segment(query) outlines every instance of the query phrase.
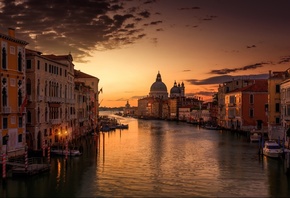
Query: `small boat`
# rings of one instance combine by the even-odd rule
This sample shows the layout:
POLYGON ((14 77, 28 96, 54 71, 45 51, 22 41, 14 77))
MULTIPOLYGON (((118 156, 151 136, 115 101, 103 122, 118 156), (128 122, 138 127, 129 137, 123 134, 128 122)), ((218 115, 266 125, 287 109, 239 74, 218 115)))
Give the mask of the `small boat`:
POLYGON ((219 126, 211 125, 204 125, 204 128, 210 130, 218 130, 221 128, 219 126))
POLYGON ((261 138, 261 134, 256 133, 258 132, 255 132, 251 133, 250 137, 250 141, 253 142, 259 142, 261 138))
POLYGON ((116 129, 128 129, 129 128, 128 124, 118 124, 117 126, 116 124, 116 129))
POLYGON ((52 154, 66 156, 64 155, 71 156, 80 156, 82 153, 78 150, 72 149, 67 151, 64 149, 65 150, 59 149, 51 149, 50 153, 51 151, 51 155, 52 154), (66 153, 67 152, 69 153, 66 153))
POLYGON ((273 140, 268 140, 270 141, 266 141, 263 148, 263 155, 273 158, 277 158, 282 156, 283 152, 283 151, 281 147, 277 142, 273 140))

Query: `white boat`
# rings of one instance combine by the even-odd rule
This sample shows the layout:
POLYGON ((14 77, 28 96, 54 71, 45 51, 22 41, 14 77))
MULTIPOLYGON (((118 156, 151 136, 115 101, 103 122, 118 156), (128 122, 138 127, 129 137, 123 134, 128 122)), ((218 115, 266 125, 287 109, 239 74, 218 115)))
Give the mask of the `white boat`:
POLYGON ((71 156, 80 156, 82 153, 78 150, 67 150, 69 151, 58 149, 51 149, 50 153, 51 151, 51 155, 52 154, 66 156, 64 155, 71 156), (67 155, 66 153, 67 151, 67 155))
POLYGON ((263 155, 270 157, 275 158, 281 157, 283 153, 283 151, 279 144, 275 141, 271 140, 267 141, 266 141, 263 148, 263 155))
POLYGON ((252 133, 251 133, 250 137, 250 141, 253 142, 259 142, 259 141, 261 138, 261 134, 259 134, 256 132, 252 133))

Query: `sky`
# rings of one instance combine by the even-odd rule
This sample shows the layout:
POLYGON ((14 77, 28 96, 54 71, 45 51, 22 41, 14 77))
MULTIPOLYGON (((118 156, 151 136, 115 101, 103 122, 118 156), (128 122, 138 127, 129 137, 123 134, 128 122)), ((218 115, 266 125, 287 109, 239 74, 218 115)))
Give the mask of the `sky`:
POLYGON ((128 101, 131 106, 138 106, 137 100, 149 95, 151 86, 155 81, 159 71, 169 93, 175 82, 184 83, 186 97, 198 97, 205 101, 212 101, 212 95, 218 91, 218 86, 227 81, 240 78, 268 78, 269 71, 284 71, 290 68, 290 0, 139 0, 6 0, 0 0, 0 32, 8 35, 8 28, 14 28, 16 32, 16 37, 28 42, 27 48, 40 51, 44 54, 66 55, 70 53, 73 57, 75 69, 91 75, 99 79, 99 89, 103 90, 99 96, 100 106, 107 107, 117 107, 124 106, 128 101))

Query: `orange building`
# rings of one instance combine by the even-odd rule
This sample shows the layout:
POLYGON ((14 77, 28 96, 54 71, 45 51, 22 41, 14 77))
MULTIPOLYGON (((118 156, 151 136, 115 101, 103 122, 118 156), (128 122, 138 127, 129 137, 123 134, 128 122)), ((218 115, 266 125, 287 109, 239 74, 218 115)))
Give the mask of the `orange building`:
POLYGON ((25 65, 25 48, 28 43, 25 41, 15 38, 15 30, 10 28, 7 35, 0 33, 1 50, 0 61, 0 86, 1 90, 0 105, 0 149, 1 153, 7 152, 8 156, 22 155, 24 152, 26 140, 25 141, 26 118, 25 120, 26 111, 25 107, 26 99, 26 81, 25 74, 26 70, 25 65))
POLYGON ((232 129, 239 130, 250 131, 254 129, 267 131, 268 123, 267 109, 268 103, 268 83, 267 79, 256 79, 253 84, 247 86, 242 88, 239 88, 230 92, 225 95, 226 117, 227 128, 232 129))

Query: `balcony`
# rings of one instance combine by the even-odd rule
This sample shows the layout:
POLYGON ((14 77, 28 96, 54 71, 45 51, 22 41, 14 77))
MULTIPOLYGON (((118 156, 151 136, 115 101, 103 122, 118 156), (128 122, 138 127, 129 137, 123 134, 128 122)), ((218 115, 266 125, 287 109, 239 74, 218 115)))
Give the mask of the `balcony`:
POLYGON ((50 124, 55 125, 61 124, 62 123, 61 119, 51 119, 50 122, 50 124))
POLYGON ((234 119, 235 117, 235 115, 228 115, 228 119, 234 119))
POLYGON ((3 114, 7 113, 6 114, 11 113, 11 108, 9 107, 2 107, 2 113, 5 113, 3 114))
POLYGON ((228 103, 228 107, 232 107, 236 106, 236 103, 228 103))

